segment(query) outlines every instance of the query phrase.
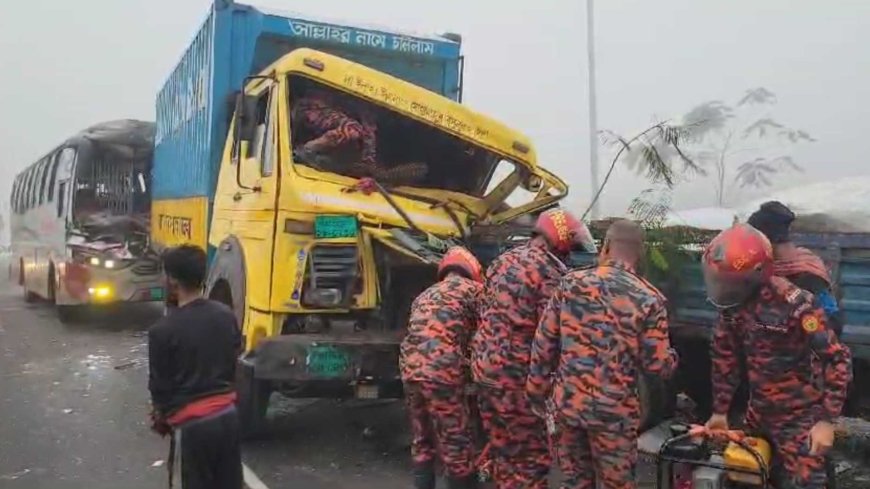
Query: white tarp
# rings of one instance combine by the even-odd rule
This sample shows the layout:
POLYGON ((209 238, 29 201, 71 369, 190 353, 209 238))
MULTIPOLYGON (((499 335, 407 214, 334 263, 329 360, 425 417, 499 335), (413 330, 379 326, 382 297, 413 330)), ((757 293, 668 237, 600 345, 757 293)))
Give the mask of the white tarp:
POLYGON ((852 177, 802 186, 775 192, 764 198, 755 200, 739 207, 737 213, 741 221, 745 221, 763 202, 773 200, 780 201, 794 211, 798 217, 792 227, 793 231, 815 232, 870 233, 870 175, 861 177, 852 177))
POLYGON ((736 214, 733 210, 721 207, 707 207, 687 210, 671 210, 668 215, 665 221, 665 226, 686 226, 706 230, 718 230, 725 229, 731 226, 734 222, 736 214))

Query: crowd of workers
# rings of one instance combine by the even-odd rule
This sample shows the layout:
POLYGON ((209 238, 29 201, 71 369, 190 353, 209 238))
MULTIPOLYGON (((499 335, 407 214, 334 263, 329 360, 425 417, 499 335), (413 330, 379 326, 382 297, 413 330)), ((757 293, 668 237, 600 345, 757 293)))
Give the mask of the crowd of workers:
MULTIPOLYGON (((498 256, 485 272, 471 252, 458 246, 447 251, 437 270, 438 281, 416 298, 412 306, 407 333, 400 347, 400 367, 413 434, 414 485, 418 489, 434 489, 437 463, 441 463, 449 489, 473 488, 478 482, 473 412, 479 412, 489 446, 493 477, 498 489, 545 489, 554 459, 563 475, 562 488, 627 489, 636 487, 637 440, 640 427, 639 375, 670 377, 677 368, 678 358, 670 343, 667 306, 664 296, 637 272, 646 247, 643 229, 631 221, 617 221, 607 230, 600 253, 586 225, 562 208, 541 213, 531 240, 498 256), (598 253, 597 265, 570 271, 568 265, 572 250, 598 253)), ((745 372, 750 394, 744 425, 772 442, 777 489, 826 489, 825 455, 834 443, 833 420, 842 410, 851 376, 850 353, 838 340, 836 303, 830 293, 831 280, 820 258, 789 243, 788 228, 795 215, 779 203, 767 203, 748 221, 721 232, 705 249, 702 260, 708 298, 721 312, 712 346, 713 414, 706 424, 709 429, 728 429, 731 404, 745 372)), ((183 246, 164 254, 167 287, 179 306, 149 330, 150 388, 153 406, 153 430, 174 440, 170 466, 179 467, 182 488, 241 488, 242 480, 238 416, 235 409, 234 374, 241 341, 233 312, 225 306, 202 298, 207 256, 197 247, 183 246)))
MULTIPOLYGON (((644 254, 644 232, 635 222, 617 221, 609 227, 595 266, 569 271, 570 251, 598 252, 587 227, 565 210, 551 210, 540 215, 533 239, 500 255, 483 274, 479 262, 464 248, 447 251, 438 269, 438 281, 415 300, 400 358, 413 434, 414 481, 416 489, 432 489, 435 485, 435 463, 440 460, 449 489, 471 488, 477 485, 471 399, 476 398, 494 467, 492 473, 498 489, 546 489, 553 458, 561 470, 564 489, 626 489, 636 487, 637 439, 640 426, 639 375, 671 377, 679 360, 669 341, 667 305, 662 294, 636 272, 644 254)), ((721 312, 711 349, 714 413, 705 425, 710 429, 729 429, 728 412, 745 372, 750 395, 743 426, 767 439, 774 448, 774 474, 778 489, 825 489, 828 485, 824 459, 834 440, 833 419, 841 414, 851 376, 851 353, 838 340, 836 301, 832 299, 830 278, 820 258, 788 241, 788 229, 795 215, 780 203, 767 203, 748 220, 720 233, 705 249, 702 259, 708 299, 721 312)))

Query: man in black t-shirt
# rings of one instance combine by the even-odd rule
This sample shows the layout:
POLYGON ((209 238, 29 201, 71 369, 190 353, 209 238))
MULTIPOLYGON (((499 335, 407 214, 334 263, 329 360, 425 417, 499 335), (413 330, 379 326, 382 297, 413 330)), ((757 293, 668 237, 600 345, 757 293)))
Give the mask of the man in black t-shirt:
POLYGON ((241 338, 235 315, 227 306, 201 297, 206 271, 206 254, 201 248, 187 245, 171 249, 164 255, 163 262, 167 292, 177 298, 178 306, 149 329, 149 386, 152 402, 153 430, 162 435, 171 434, 170 485, 177 454, 180 458, 182 489, 242 489, 239 421, 235 406, 236 395, 234 389, 236 361, 241 347, 241 338))

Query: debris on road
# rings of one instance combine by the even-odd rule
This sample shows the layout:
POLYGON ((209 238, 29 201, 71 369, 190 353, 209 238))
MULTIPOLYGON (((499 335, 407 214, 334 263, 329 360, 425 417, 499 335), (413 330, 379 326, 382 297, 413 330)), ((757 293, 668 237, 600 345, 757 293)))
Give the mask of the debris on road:
POLYGON ((161 467, 164 465, 165 461, 163 460, 158 460, 151 464, 151 467, 156 468, 161 467))
POLYGON ((31 472, 31 469, 25 469, 20 471, 10 474, 0 476, 0 480, 15 480, 31 472))
POLYGON ((134 367, 138 365, 138 362, 134 361, 130 361, 128 362, 119 364, 114 366, 115 371, 116 370, 125 370, 134 367))

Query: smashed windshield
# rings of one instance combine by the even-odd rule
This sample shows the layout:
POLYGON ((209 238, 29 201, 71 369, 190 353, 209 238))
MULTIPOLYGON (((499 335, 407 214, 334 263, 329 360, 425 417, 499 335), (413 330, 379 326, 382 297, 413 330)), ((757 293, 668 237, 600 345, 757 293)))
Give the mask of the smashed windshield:
POLYGON ((493 153, 435 128, 348 94, 334 90, 302 77, 291 77, 291 133, 294 149, 294 161, 298 164, 351 177, 373 177, 385 185, 449 190, 477 197, 484 197, 490 175, 501 159, 493 153))

